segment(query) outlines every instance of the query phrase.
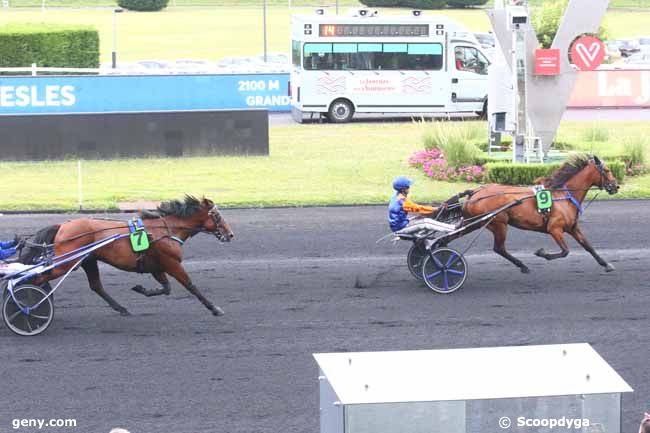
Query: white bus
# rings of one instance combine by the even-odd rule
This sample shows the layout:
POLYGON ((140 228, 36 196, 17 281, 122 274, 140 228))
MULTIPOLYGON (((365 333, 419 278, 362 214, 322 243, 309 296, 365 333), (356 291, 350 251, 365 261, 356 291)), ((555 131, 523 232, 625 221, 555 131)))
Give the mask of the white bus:
POLYGON ((445 17, 426 16, 415 10, 411 16, 379 16, 374 12, 362 9, 350 16, 329 16, 321 12, 313 15, 293 15, 291 24, 292 40, 292 69, 289 87, 293 118, 300 123, 308 115, 325 114, 331 122, 348 122, 355 113, 430 113, 475 112, 482 115, 486 114, 488 86, 487 75, 489 60, 474 36, 457 23, 445 17))

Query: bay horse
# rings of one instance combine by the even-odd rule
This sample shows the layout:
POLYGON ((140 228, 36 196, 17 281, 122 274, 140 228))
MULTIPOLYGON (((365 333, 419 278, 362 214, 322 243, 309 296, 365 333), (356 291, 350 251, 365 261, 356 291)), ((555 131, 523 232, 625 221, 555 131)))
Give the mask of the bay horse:
POLYGON ((544 215, 538 211, 533 190, 529 187, 515 187, 497 184, 490 184, 469 192, 469 198, 464 202, 462 210, 464 219, 468 220, 486 214, 510 203, 520 200, 520 204, 513 206, 498 214, 488 223, 487 228, 492 232, 494 239, 493 251, 514 264, 524 273, 531 272, 526 265, 507 251, 505 247, 508 225, 524 230, 530 230, 549 234, 559 246, 562 251, 555 253, 550 253, 541 248, 534 253, 538 256, 550 260, 566 257, 570 252, 563 233, 568 233, 608 272, 615 271, 614 266, 601 258, 588 241, 577 222, 583 210, 582 203, 591 187, 605 189, 610 195, 618 192, 619 187, 614 176, 604 163, 595 156, 581 155, 574 155, 561 165, 551 176, 537 179, 536 182, 552 192, 553 204, 549 214, 544 215))
MULTIPOLYGON (((139 285, 131 289, 146 296, 168 295, 171 291, 167 273, 175 279, 191 293, 216 316, 224 314, 223 310, 205 298, 193 283, 181 264, 182 260, 182 246, 187 239, 200 232, 214 234, 221 242, 229 242, 234 236, 230 227, 221 215, 217 207, 211 200, 204 198, 200 200, 192 196, 186 195, 183 201, 173 200, 161 203, 155 212, 141 211, 139 215, 149 236, 151 246, 146 251, 139 253, 134 252, 128 237, 121 238, 96 250, 80 264, 87 276, 90 288, 101 297, 116 311, 123 315, 131 315, 127 310, 106 293, 100 279, 98 261, 107 263, 118 269, 129 272, 150 273, 160 284, 162 288, 155 290, 148 290, 139 285)), ((20 257, 20 261, 26 264, 32 264, 36 256, 43 254, 43 248, 36 245, 45 244, 53 244, 53 252, 56 257, 117 234, 129 234, 129 227, 125 221, 88 218, 81 218, 68 221, 62 224, 48 227, 38 232, 20 257)), ((63 275, 73 267, 75 263, 71 262, 57 267, 35 279, 34 284, 40 285, 63 275)))

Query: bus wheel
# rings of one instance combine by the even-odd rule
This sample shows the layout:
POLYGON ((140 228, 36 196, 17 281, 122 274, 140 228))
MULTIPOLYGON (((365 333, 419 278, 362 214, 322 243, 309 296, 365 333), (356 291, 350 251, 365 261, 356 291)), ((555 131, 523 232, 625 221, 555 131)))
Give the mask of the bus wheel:
POLYGON ((328 117, 331 122, 336 123, 345 123, 350 121, 354 114, 354 110, 352 104, 348 101, 344 99, 338 99, 333 102, 330 106, 328 113, 328 117))

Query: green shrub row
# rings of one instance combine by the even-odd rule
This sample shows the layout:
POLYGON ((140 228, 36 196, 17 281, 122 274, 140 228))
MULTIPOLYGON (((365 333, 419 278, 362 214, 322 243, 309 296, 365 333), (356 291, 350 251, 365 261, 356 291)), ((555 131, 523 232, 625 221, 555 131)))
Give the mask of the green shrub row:
POLYGON ((489 0, 358 0, 363 4, 369 7, 403 7, 419 9, 441 9, 448 6, 454 8, 462 8, 474 6, 478 6, 486 4, 489 0))
MULTIPOLYGON (((549 164, 520 164, 497 162, 493 162, 485 165, 486 175, 486 181, 489 183, 496 183, 510 185, 533 185, 536 179, 540 177, 550 176, 556 169, 560 167, 561 163, 549 164)), ((607 166, 620 184, 624 179, 626 166, 624 162, 618 161, 608 161, 607 166)))
POLYGON ((97 30, 89 27, 79 26, 40 24, 9 24, 0 27, 0 67, 27 67, 34 63, 41 67, 97 68, 100 64, 99 49, 99 36, 97 30))

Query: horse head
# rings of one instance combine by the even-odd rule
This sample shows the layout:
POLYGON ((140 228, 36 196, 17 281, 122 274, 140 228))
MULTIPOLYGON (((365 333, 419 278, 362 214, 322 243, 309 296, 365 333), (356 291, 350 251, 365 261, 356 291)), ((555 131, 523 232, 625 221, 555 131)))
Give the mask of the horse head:
POLYGON ((593 171, 592 176, 593 182, 592 184, 606 190, 611 195, 615 194, 619 191, 619 186, 614 175, 604 162, 599 159, 595 154, 589 157, 589 169, 593 171))
POLYGON ((229 242, 234 238, 234 234, 231 228, 220 213, 218 207, 210 200, 204 197, 201 202, 201 207, 207 211, 206 217, 203 221, 202 228, 207 232, 214 234, 216 238, 222 242, 229 242))

